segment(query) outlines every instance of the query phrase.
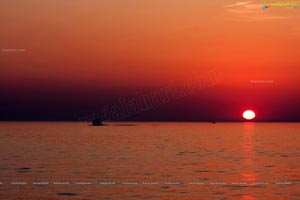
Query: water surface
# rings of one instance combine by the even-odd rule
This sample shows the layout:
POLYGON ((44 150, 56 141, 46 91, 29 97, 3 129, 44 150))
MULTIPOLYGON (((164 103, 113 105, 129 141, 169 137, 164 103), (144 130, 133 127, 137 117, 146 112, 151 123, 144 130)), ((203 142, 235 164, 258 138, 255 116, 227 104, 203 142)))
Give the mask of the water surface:
POLYGON ((158 122, 136 123, 113 123, 109 126, 94 127, 78 122, 0 122, 0 199, 140 199, 246 199, 250 200, 261 199, 300 199, 300 123, 162 123, 158 122))

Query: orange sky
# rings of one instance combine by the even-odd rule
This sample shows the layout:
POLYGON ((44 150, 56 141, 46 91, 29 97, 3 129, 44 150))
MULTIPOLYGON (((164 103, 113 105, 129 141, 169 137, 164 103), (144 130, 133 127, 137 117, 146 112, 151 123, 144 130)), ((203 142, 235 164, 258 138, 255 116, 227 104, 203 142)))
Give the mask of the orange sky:
POLYGON ((236 1, 175 0, 171 1, 161 0, 127 0, 74 0, 70 1, 52 0, 1 0, 0 5, 0 22, 1 26, 0 37, 0 66, 1 70, 0 77, 2 88, 8 87, 21 88, 23 84, 36 88, 38 84, 45 85, 57 85, 64 84, 74 88, 92 87, 112 90, 124 87, 133 89, 161 86, 171 81, 178 83, 197 74, 202 74, 213 69, 223 76, 223 82, 218 86, 224 90, 243 90, 243 88, 256 87, 250 84, 250 80, 273 80, 274 84, 269 87, 292 90, 300 85, 300 74, 298 69, 300 62, 300 27, 298 22, 300 18, 300 9, 272 8, 262 11, 262 1, 253 1, 247 4, 235 6, 236 1), (3 49, 25 49, 25 52, 4 52, 3 49))

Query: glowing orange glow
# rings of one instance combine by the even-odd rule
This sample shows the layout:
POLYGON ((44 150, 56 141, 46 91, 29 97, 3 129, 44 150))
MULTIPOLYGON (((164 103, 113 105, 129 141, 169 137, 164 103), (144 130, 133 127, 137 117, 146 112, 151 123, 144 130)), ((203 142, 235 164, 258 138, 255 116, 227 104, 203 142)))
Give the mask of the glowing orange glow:
POLYGON ((244 119, 251 120, 255 118, 255 113, 253 111, 249 110, 248 110, 244 112, 243 115, 244 119))

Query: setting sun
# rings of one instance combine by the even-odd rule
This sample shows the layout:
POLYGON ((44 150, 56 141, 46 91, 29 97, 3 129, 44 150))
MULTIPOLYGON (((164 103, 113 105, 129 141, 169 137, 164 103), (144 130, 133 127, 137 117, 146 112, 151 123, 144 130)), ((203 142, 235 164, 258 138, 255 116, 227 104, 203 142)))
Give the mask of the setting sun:
POLYGON ((244 112, 243 115, 244 119, 249 120, 251 120, 255 118, 255 114, 252 110, 248 110, 244 112))

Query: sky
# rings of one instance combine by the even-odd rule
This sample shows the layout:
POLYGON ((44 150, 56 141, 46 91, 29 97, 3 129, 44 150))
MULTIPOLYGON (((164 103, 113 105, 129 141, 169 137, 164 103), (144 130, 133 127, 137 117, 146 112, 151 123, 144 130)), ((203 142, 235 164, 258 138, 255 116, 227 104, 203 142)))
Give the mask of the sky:
POLYGON ((0 120, 78 120, 96 113, 103 113, 104 109, 118 106, 121 99, 129 100, 137 97, 137 92, 147 95, 171 85, 180 88, 184 87, 187 81, 197 77, 205 77, 207 73, 217 74, 218 78, 211 84, 203 86, 199 89, 151 106, 146 109, 138 109, 118 119, 122 120, 155 121, 237 121, 242 120, 242 112, 247 109, 256 111, 256 121, 300 121, 299 93, 300 79, 299 67, 300 63, 300 27, 298 22, 300 18, 300 9, 296 8, 272 7, 262 11, 263 1, 240 1, 218 0, 214 1, 194 0, 142 0, 28 0, 0 0, 0 120))

